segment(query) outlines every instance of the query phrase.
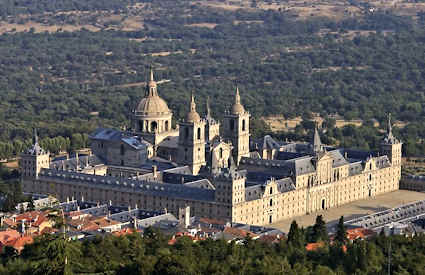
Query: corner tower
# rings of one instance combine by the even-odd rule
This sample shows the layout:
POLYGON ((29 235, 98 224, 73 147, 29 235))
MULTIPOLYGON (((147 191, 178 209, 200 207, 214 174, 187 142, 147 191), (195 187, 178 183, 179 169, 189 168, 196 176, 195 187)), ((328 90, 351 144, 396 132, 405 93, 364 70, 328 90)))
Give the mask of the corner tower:
POLYGON ((38 137, 36 129, 34 129, 33 139, 33 143, 32 147, 23 152, 20 157, 19 162, 19 167, 21 175, 21 181, 22 187, 24 192, 38 192, 38 189, 36 185, 36 180, 38 179, 38 175, 42 168, 49 168, 50 163, 49 152, 45 151, 38 143, 38 137))
POLYGON ((238 165, 240 160, 243 157, 249 157, 249 122, 250 114, 246 111, 241 103, 239 91, 238 87, 236 87, 236 91, 235 100, 230 112, 227 112, 224 117, 224 123, 223 136, 231 141, 233 146, 233 156, 238 165))
POLYGON ((381 152, 386 155, 387 155, 393 167, 394 166, 401 166, 402 148, 402 142, 401 142, 393 135, 392 131, 391 118, 391 114, 389 114, 388 117, 388 121, 387 132, 384 138, 381 143, 381 152))
POLYGON ((192 93, 190 105, 190 109, 186 116, 185 120, 179 123, 178 155, 178 163, 190 166, 194 175, 198 174, 199 171, 202 166, 206 165, 205 156, 205 120, 202 120, 196 110, 196 104, 192 93))

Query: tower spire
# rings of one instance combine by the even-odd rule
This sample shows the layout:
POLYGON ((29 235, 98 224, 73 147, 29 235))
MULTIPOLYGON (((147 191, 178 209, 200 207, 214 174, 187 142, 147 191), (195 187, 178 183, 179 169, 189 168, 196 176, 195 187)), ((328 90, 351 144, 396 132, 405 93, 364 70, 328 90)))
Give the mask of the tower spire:
POLYGON ((196 104, 194 99, 194 95, 193 90, 191 96, 190 108, 188 114, 187 112, 186 121, 189 122, 198 122, 200 121, 200 117, 196 110, 196 104))
POLYGON ((148 97, 158 96, 157 89, 157 84, 155 80, 154 79, 154 75, 152 66, 150 67, 149 80, 147 84, 146 91, 146 92, 145 96, 148 97))
POLYGON ((35 127, 33 130, 33 142, 34 144, 38 144, 38 139, 37 130, 35 127))
POLYGON ((236 84, 236 88, 235 101, 232 107, 232 114, 241 114, 245 112, 245 110, 242 104, 241 103, 240 95, 238 86, 236 84))
POLYGON ((236 85, 236 91, 235 100, 235 104, 240 104, 240 95, 238 85, 236 85))
POLYGON ((210 103, 210 99, 208 95, 206 105, 207 112, 206 116, 208 117, 206 118, 211 118, 211 114, 210 103))
POLYGON ((392 137, 392 132, 391 117, 391 113, 389 113, 388 116, 388 123, 387 128, 388 126, 387 131, 389 137, 391 135, 392 137))
POLYGON ((191 96, 190 111, 192 112, 196 112, 196 104, 194 98, 194 94, 192 90, 191 96))
POLYGON ((154 81, 153 70, 152 66, 150 66, 150 81, 154 81))
POLYGON ((319 152, 323 150, 323 148, 320 137, 318 130, 318 126, 316 121, 315 126, 313 141, 313 150, 315 153, 319 152))

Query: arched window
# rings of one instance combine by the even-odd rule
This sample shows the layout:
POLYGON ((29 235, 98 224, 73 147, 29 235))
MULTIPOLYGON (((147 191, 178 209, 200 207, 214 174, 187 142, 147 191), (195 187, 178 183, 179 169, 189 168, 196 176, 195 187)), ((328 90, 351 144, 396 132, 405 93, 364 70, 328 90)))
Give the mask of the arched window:
POLYGON ((245 131, 245 127, 246 129, 245 124, 245 119, 243 119, 242 122, 242 131, 245 131))
POLYGON ((221 147, 219 150, 219 157, 220 159, 223 158, 223 150, 221 147))
POLYGON ((151 132, 155 132, 157 128, 158 127, 157 122, 153 121, 151 124, 151 132))
POLYGON ((273 202, 271 198, 270 201, 270 206, 273 206, 273 202))
POLYGON ((271 186, 270 189, 270 194, 273 194, 273 190, 271 186))
POLYGON ((372 163, 370 163, 370 170, 372 170, 372 163))
POLYGON ((197 139, 200 140, 201 138, 201 128, 198 128, 197 131, 197 139))
POLYGON ((169 129, 169 122, 167 121, 165 121, 165 131, 168 131, 169 129))

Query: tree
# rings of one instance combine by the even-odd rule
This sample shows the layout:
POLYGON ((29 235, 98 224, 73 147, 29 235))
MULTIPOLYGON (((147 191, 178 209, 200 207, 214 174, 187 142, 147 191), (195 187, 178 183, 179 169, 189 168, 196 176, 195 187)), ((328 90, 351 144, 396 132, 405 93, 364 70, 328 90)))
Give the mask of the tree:
POLYGON ((327 230, 326 225, 321 214, 316 217, 316 221, 313 227, 312 237, 312 241, 315 242, 324 241, 328 241, 329 239, 327 230))
POLYGON ((291 244, 296 247, 300 247, 304 246, 304 240, 303 235, 301 231, 298 226, 297 222, 294 220, 291 224, 287 240, 288 244, 291 244))
POLYGON ((344 220, 343 216, 341 216, 338 223, 337 228, 336 236, 335 237, 335 241, 342 245, 346 243, 347 239, 347 234, 346 229, 344 225, 344 220))

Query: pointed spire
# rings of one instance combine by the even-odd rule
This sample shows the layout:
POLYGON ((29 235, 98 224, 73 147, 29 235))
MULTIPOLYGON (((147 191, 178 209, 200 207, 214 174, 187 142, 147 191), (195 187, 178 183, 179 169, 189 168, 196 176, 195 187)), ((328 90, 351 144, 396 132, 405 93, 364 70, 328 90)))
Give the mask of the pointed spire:
POLYGON ((389 112, 388 117, 387 133, 386 136, 384 138, 384 142, 390 144, 394 144, 399 143, 399 140, 396 138, 394 136, 392 132, 391 117, 391 112, 390 114, 389 112))
POLYGON ((243 105, 241 103, 240 95, 238 86, 236 86, 236 90, 235 101, 232 107, 232 114, 241 114, 245 112, 243 105))
POLYGON ((150 68, 150 81, 154 81, 153 70, 152 65, 150 68))
POLYGON ((188 113, 187 114, 186 118, 186 122, 198 122, 200 121, 200 117, 196 110, 196 104, 194 99, 194 95, 193 90, 191 96, 190 108, 188 113))
POLYGON ((146 92, 145 96, 148 97, 158 96, 157 89, 157 84, 155 80, 154 79, 153 69, 151 65, 150 69, 150 73, 149 80, 146 87, 146 92))
POLYGON ((211 118, 211 114, 210 103, 210 99, 208 95, 206 105, 207 112, 206 116, 207 118, 211 118))
POLYGON ((240 104, 240 95, 238 86, 236 84, 236 93, 235 100, 235 104, 240 104))
POLYGON ((318 130, 318 126, 316 122, 315 127, 315 128, 313 140, 313 150, 315 153, 320 152, 324 149, 323 148, 320 137, 318 130))
POLYGON ((190 111, 192 111, 196 112, 196 104, 194 98, 194 94, 192 90, 191 96, 190 111))
POLYGON ((38 139, 37 130, 35 127, 33 130, 33 144, 38 144, 38 139))

